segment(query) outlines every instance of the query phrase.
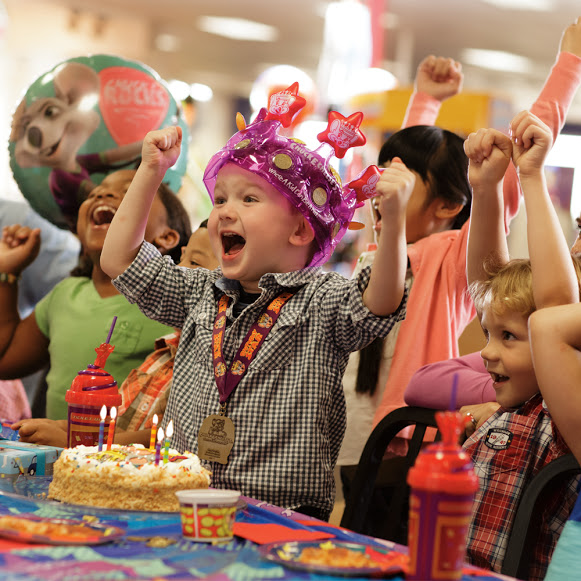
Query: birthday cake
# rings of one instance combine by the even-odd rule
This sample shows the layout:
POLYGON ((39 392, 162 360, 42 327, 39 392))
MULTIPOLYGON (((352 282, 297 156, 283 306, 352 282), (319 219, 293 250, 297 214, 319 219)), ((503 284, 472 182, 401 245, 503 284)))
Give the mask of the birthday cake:
POLYGON ((170 448, 165 464, 162 457, 156 466, 154 452, 140 445, 122 446, 113 444, 110 449, 99 452, 97 446, 81 446, 65 449, 54 464, 53 479, 49 486, 48 498, 68 503, 120 509, 175 512, 179 511, 179 502, 174 492, 186 489, 208 488, 210 483, 210 472, 202 467, 198 456, 188 452, 181 454, 170 448))

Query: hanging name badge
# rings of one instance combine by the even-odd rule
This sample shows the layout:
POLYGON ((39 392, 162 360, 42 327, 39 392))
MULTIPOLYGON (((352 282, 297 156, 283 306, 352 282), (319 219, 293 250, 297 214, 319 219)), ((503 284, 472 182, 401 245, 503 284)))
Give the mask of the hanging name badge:
POLYGON ((198 455, 201 459, 226 464, 234 443, 234 437, 235 431, 233 422, 229 418, 224 415, 211 415, 204 419, 198 435, 198 455))
POLYGON ((211 415, 204 419, 198 435, 198 456, 202 459, 226 464, 234 443, 234 424, 226 415, 226 409, 228 400, 247 370, 250 363, 256 355, 277 319, 284 304, 292 297, 294 292, 283 292, 272 301, 251 327, 237 352, 230 369, 227 368, 222 352, 226 323, 226 314, 229 301, 229 297, 223 294, 218 303, 218 312, 214 323, 212 347, 213 356, 214 374, 220 397, 221 413, 211 415))

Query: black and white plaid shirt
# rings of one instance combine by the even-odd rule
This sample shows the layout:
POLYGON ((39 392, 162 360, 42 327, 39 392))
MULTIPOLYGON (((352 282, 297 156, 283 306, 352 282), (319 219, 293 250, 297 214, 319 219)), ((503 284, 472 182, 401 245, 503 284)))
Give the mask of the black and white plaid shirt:
POLYGON ((151 244, 144 243, 133 264, 113 283, 131 302, 135 302, 148 317, 183 330, 175 361, 173 383, 162 427, 173 419, 172 447, 197 452, 197 435, 204 418, 219 411, 219 394, 214 378, 211 345, 218 300, 224 292, 232 298, 227 312, 228 324, 223 347, 225 362, 229 365, 250 327, 268 304, 286 288, 298 291, 284 306, 277 321, 228 402, 227 415, 235 425, 235 441, 227 466, 211 461, 213 487, 239 490, 245 495, 287 508, 312 507, 324 517, 329 517, 335 498, 333 471, 345 430, 345 404, 341 380, 350 352, 361 349, 378 336, 385 337, 396 322, 404 318, 407 293, 396 313, 384 318, 376 317, 362 303, 362 293, 369 281, 370 269, 364 269, 356 279, 348 280, 336 273, 321 273, 320 268, 308 268, 290 273, 266 274, 260 280, 261 296, 237 317, 233 317, 233 306, 240 297, 240 283, 221 277, 221 270, 188 269, 175 266, 170 259, 163 258, 151 244))

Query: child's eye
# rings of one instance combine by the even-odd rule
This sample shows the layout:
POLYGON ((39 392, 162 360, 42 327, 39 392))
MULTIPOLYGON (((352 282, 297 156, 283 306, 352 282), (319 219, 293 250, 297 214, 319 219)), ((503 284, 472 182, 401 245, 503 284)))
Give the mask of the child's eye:
POLYGON ((509 341, 510 340, 516 339, 516 337, 510 332, 505 330, 502 333, 503 340, 509 341))
POLYGON ((226 202, 224 198, 221 198, 215 197, 214 201, 214 205, 217 206, 217 205, 221 205, 226 202))
POLYGON ((257 201, 257 200, 254 196, 248 195, 244 197, 244 202, 249 203, 257 201))

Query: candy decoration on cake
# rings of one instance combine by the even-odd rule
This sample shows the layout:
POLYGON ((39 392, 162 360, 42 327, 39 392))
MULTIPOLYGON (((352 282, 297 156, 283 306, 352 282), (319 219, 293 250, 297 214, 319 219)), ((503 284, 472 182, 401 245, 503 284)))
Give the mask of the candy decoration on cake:
POLYGON ((204 174, 204 181, 212 201, 218 172, 227 163, 233 163, 263 178, 285 196, 307 219, 315 234, 315 241, 318 248, 308 266, 318 266, 325 263, 350 225, 355 211, 366 199, 374 196, 379 172, 377 168, 369 174, 364 171, 357 179, 343 187, 339 173, 329 164, 333 155, 342 158, 348 149, 365 143, 365 138, 359 129, 363 118, 362 113, 355 113, 347 117, 335 112, 330 112, 328 128, 317 136, 321 144, 316 150, 310 150, 302 141, 280 134, 280 128, 288 126, 303 105, 304 99, 298 95, 298 83, 293 83, 290 87, 271 96, 267 108, 261 109, 254 121, 247 125, 241 115, 237 116, 238 132, 230 138, 225 147, 212 157, 204 174), (351 186, 354 182, 358 185, 358 190, 351 186))
MULTIPOLYGON (((122 397, 118 390, 117 383, 114 379, 104 368, 108 357, 113 352, 114 348, 109 342, 116 319, 115 317, 107 338, 107 342, 100 345, 94 350, 97 354, 94 364, 88 364, 87 369, 79 371, 65 395, 65 399, 68 404, 68 447, 83 445, 91 446, 98 444, 101 419, 100 412, 104 405, 108 410, 113 406, 119 406, 122 401, 122 397)), ((103 438, 108 437, 108 427, 104 425, 103 438)))

